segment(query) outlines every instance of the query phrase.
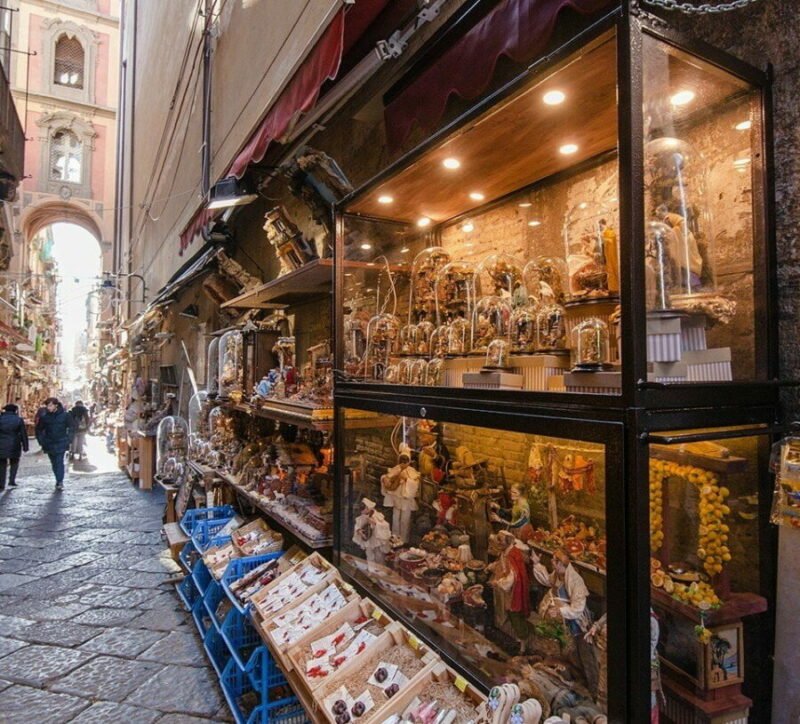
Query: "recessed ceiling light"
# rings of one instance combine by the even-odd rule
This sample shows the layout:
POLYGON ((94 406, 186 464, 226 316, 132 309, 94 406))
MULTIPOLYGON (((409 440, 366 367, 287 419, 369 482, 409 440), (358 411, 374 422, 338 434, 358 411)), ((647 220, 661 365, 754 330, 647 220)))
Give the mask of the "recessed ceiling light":
POLYGON ((366 266, 372 267, 375 266, 375 262, 367 262, 366 266))
POLYGON ((751 120, 746 120, 736 124, 735 129, 739 131, 743 131, 750 130, 752 126, 751 120))
POLYGON ((474 200, 475 201, 482 201, 485 199, 485 195, 483 193, 479 192, 471 192, 469 195, 470 199, 474 200))
POLYGON ((404 254, 409 252, 411 250, 406 246, 402 247, 399 252, 404 254))
POLYGON ((566 97, 562 91, 558 90, 552 90, 545 93, 542 99, 545 104, 550 105, 558 105, 563 103, 566 97))
POLYGON ((372 288, 367 288, 366 287, 365 292, 369 293, 374 291, 374 289, 372 288))
POLYGON ((579 209, 585 209, 588 207, 588 203, 586 202, 581 202, 579 205, 579 209))
POLYGON ((522 202, 517 205, 521 208, 530 208, 532 205, 532 203, 530 202, 522 202))
POLYGON ((459 168, 461 164, 459 160, 452 157, 450 157, 443 160, 442 164, 445 168, 450 170, 454 170, 459 168))
POLYGON ((417 226, 421 228, 423 228, 429 226, 431 222, 430 218, 426 217, 422 217, 417 220, 417 226))
POLYGON ((461 226, 463 232, 468 233, 474 231, 474 225, 471 221, 467 221, 461 226))
POLYGON ((559 152, 564 155, 570 155, 576 153, 578 150, 578 146, 573 143, 563 144, 559 149, 559 152))
POLYGON ((750 157, 742 157, 734 160, 733 165, 738 168, 746 167, 751 161, 750 157))
POLYGON ((353 274, 351 273, 345 273, 344 276, 347 277, 352 277, 353 274))
POLYGON ((372 249, 372 245, 368 243, 362 243, 360 247, 363 250, 368 250, 372 249))
POLYGON ((530 227, 536 227, 540 226, 542 222, 539 220, 533 219, 535 220, 531 220, 527 222, 530 227))
POLYGON ((673 105, 678 106, 682 106, 687 104, 691 102, 695 97, 695 93, 690 90, 682 90, 672 95, 670 100, 673 105))
POLYGON ((388 195, 382 195, 378 197, 378 202, 381 204, 385 204, 385 205, 393 203, 394 199, 392 196, 388 195))

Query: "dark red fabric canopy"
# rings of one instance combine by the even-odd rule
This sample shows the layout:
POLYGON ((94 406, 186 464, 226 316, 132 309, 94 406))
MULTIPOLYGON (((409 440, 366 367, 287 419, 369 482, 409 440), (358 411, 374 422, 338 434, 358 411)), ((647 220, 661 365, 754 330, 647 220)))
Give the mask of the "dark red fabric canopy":
MULTIPOLYGON (((241 178, 250 163, 260 161, 264 156, 270 143, 285 134, 298 114, 309 110, 316 102, 321 87, 328 80, 336 77, 342 57, 343 47, 345 10, 341 10, 336 15, 316 44, 259 125, 246 145, 233 162, 226 175, 241 178)), ((202 228, 219 213, 201 208, 180 235, 180 249, 181 255, 202 228)))
POLYGON ((388 104, 385 110, 387 136, 391 147, 398 148, 405 142, 415 125, 426 131, 432 131, 445 113, 448 99, 454 95, 470 101, 478 97, 489 87, 499 58, 506 57, 519 64, 529 63, 545 48, 553 32, 559 12, 568 7, 582 14, 592 14, 611 4, 615 0, 504 0, 451 47, 430 67, 388 104))

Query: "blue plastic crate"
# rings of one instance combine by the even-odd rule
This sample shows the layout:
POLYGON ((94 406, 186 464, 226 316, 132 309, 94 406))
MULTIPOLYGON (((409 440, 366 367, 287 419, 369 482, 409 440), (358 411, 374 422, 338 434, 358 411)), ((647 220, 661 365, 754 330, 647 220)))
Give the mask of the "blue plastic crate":
POLYGON ((187 575, 176 587, 178 595, 187 610, 191 611, 193 606, 200 597, 200 593, 197 589, 193 579, 191 575, 187 575))
POLYGON ((270 703, 264 703, 255 708, 247 720, 247 724, 310 724, 311 720, 307 715, 305 709, 296 697, 291 697, 270 703))
POLYGON ((227 664, 231 657, 226 644, 220 633, 214 627, 210 627, 204 638, 204 648, 208 657, 218 676, 221 677, 227 664))
POLYGON ((245 614, 243 614, 237 610, 231 610, 223 622, 220 632, 228 647, 230 652, 240 669, 244 671, 253 653, 258 647, 263 645, 259 634, 245 614))
POLYGON ((202 639, 205 635, 212 626, 208 614, 204 605, 202 597, 199 597, 193 605, 191 611, 192 618, 202 639))
POLYGON ((225 618, 224 614, 221 618, 217 615, 217 610, 221 602, 228 601, 221 584, 212 579, 207 587, 203 597, 203 604, 210 618, 214 628, 218 631, 220 631, 225 618))
POLYGON ((245 668, 247 674, 254 689, 267 694, 264 698, 268 702, 272 697, 272 692, 278 687, 286 686, 287 682, 283 673, 277 665, 267 647, 261 644, 252 654, 245 668))
POLYGON ((238 611, 244 613, 250 605, 243 605, 229 588, 231 584, 264 563, 280 557, 282 552, 271 553, 254 556, 232 559, 229 563, 221 580, 222 585, 226 594, 238 611))
POLYGON ((238 666, 234 660, 230 659, 226 665, 220 678, 221 687, 230 710, 237 724, 245 724, 249 722, 251 716, 260 706, 261 702, 260 698, 253 688, 251 683, 245 672, 238 666), (244 704, 248 700, 253 701, 253 706, 249 707, 244 704))
POLYGON ((196 561, 200 554, 192 541, 190 540, 184 545, 179 554, 179 560, 184 569, 189 572, 191 571, 196 561))
POLYGON ((232 517, 203 521, 199 521, 195 527, 191 537, 193 543, 198 551, 204 552, 214 544, 215 545, 229 541, 231 536, 219 536, 218 534, 228 523, 232 517))
POLYGON ((197 589, 201 596, 204 595, 207 588, 213 580, 213 577, 202 559, 198 559, 192 569, 191 576, 197 589))
POLYGON ((235 509, 230 505, 223 506, 191 509, 186 512, 180 521, 180 525, 185 534, 191 538, 195 527, 200 521, 205 521, 220 518, 229 518, 235 515, 235 509))

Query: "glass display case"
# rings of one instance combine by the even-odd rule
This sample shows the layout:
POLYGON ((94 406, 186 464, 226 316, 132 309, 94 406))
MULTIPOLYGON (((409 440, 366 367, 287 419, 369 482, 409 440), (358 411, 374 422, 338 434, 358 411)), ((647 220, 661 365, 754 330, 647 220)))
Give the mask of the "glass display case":
MULTIPOLYGON (((529 67, 496 94, 478 101, 337 205, 335 322, 337 339, 343 338, 354 313, 378 333, 353 354, 336 386, 337 460, 343 480, 337 548, 343 570, 482 686, 509 679, 535 690, 554 715, 587 705, 589 720, 607 711, 609 721, 769 721, 775 551, 763 502, 772 496, 765 445, 779 416, 771 234, 768 75, 729 56, 669 33, 644 8, 624 9, 529 67), (583 608, 592 621, 579 642, 572 638, 581 616, 558 620, 573 604, 565 585, 558 611, 542 608, 541 563, 552 575, 554 562, 572 566, 574 586, 585 585, 583 608), (353 528, 365 498, 392 528, 392 540, 372 547, 353 528), (566 677, 561 683, 570 703, 554 701, 540 671, 547 660, 566 677), (434 324, 430 346, 403 353, 401 342, 416 334, 421 320, 434 324), (375 415, 360 426, 347 417, 351 410, 375 415), (664 699, 651 688, 660 675, 664 699)), ((779 502, 787 512, 794 493, 791 465, 780 463, 779 502)))
POLYGON ((231 399, 235 402, 240 401, 243 395, 244 375, 244 360, 243 337, 242 332, 235 328, 222 335, 219 342, 218 394, 221 399, 231 399))
POLYGON ((161 420, 158 426, 156 443, 157 447, 156 464, 156 475, 164 484, 175 485, 182 483, 185 479, 187 474, 187 463, 189 448, 189 426, 183 418, 176 416, 167 416, 161 420))
POLYGON ((209 343, 207 354, 206 387, 210 399, 215 399, 218 393, 219 361, 219 345, 220 341, 219 336, 214 336, 209 343))
POLYGON ((605 716, 608 702, 606 488, 608 472, 606 446, 600 443, 426 419, 375 413, 370 419, 351 425, 345 420, 342 451, 344 475, 341 496, 339 566, 383 605, 414 621, 418 631, 488 686, 505 681, 562 692, 544 702, 553 715, 605 716), (372 508, 372 522, 385 520, 392 536, 375 546, 362 528, 364 503, 372 508), (570 670, 569 679, 560 678, 556 671, 570 670))
POLYGON ((666 434, 695 439, 708 435, 704 440, 672 444, 650 444, 649 453, 651 602, 654 628, 654 671, 660 672, 660 685, 666 698, 665 708, 674 718, 687 717, 707 721, 723 716, 730 721, 747 720, 754 700, 764 689, 764 673, 759 663, 769 651, 770 626, 769 601, 764 595, 764 529, 758 483, 769 445, 766 434, 734 437, 736 430, 685 430, 666 434))

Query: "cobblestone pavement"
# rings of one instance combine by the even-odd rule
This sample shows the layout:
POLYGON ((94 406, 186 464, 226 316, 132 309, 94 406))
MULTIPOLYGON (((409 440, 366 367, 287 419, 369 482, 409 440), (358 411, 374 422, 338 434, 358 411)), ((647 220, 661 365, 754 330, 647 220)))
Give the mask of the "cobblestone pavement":
POLYGON ((89 463, 68 473, 63 493, 56 492, 47 457, 33 452, 23 457, 16 489, 0 491, 0 721, 4 724, 53 724, 68 722, 188 724, 192 722, 232 721, 212 670, 204 658, 202 643, 171 586, 164 583, 170 577, 158 558, 164 547, 160 537, 163 498, 159 491, 139 491, 115 466, 114 459, 105 452, 101 438, 89 438, 89 463))

